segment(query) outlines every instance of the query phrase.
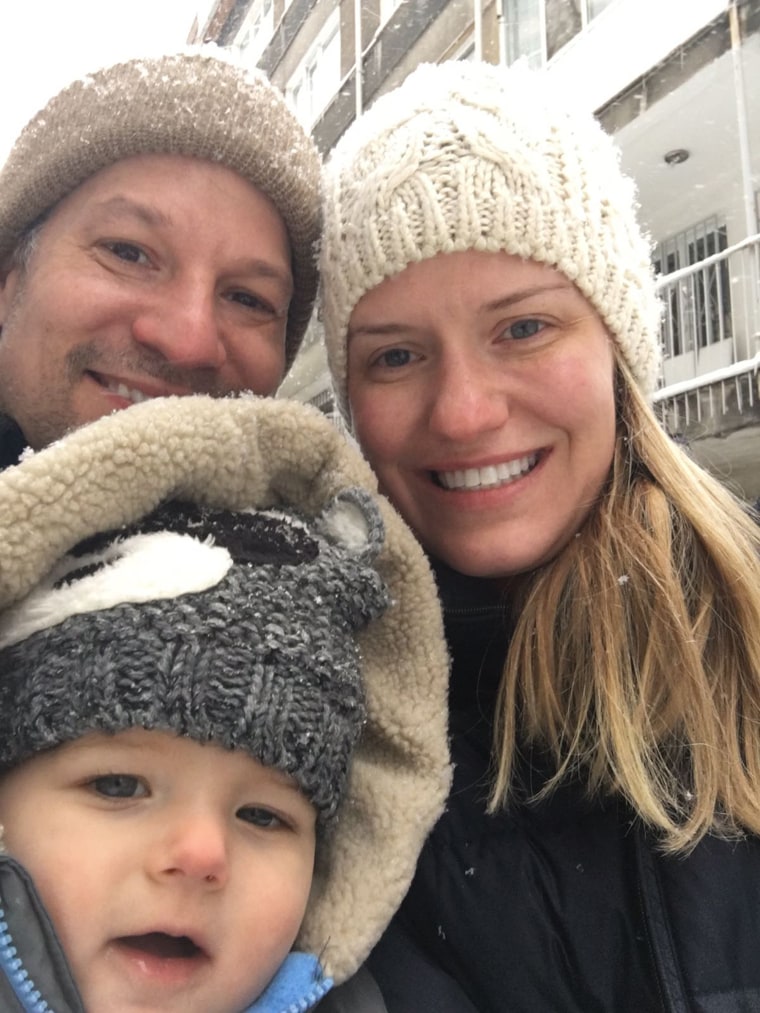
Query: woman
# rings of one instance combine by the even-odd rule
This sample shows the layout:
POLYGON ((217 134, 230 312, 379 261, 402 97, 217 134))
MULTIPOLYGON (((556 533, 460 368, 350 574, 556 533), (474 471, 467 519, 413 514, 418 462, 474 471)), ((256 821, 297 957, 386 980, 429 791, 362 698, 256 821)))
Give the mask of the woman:
POLYGON ((448 807, 424 849, 410 893, 370 962, 392 1013, 404 1011, 734 1011, 760 1009, 760 540, 754 520, 663 432, 648 404, 659 360, 659 311, 646 241, 636 221, 633 184, 620 172, 618 152, 593 118, 567 108, 544 77, 521 70, 455 63, 420 67, 397 91, 382 98, 341 141, 328 166, 322 258, 325 333, 337 397, 384 490, 417 534, 437 568, 453 662, 450 713, 455 779, 448 807))

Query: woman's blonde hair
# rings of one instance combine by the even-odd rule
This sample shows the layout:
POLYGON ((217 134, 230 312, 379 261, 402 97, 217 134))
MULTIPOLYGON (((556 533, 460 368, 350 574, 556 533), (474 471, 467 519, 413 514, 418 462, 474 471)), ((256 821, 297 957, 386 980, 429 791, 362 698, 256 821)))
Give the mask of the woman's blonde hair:
POLYGON ((581 776, 591 794, 621 794, 639 817, 658 832, 665 852, 688 852, 707 832, 736 837, 746 831, 760 834, 760 530, 750 512, 666 435, 618 354, 618 437, 608 486, 580 531, 555 560, 516 582, 516 630, 506 661, 496 713, 495 776, 490 805, 493 812, 509 800, 517 748, 527 741, 547 747, 556 764, 556 773, 539 794, 549 793, 565 776, 581 776))

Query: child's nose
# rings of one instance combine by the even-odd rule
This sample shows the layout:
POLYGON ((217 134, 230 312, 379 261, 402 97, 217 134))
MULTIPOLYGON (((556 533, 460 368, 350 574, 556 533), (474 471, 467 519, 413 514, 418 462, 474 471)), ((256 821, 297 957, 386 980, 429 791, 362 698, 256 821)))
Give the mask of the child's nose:
POLYGON ((181 878, 219 888, 226 884, 229 874, 229 861, 227 836, 221 820, 212 814, 204 813, 187 813, 172 822, 172 826, 167 826, 160 856, 153 867, 161 878, 170 877, 181 878))

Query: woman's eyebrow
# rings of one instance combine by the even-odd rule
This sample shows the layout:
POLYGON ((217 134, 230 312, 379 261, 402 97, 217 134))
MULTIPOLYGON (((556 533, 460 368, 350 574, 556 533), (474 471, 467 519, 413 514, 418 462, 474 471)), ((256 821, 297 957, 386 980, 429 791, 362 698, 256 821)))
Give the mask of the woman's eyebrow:
POLYGON ((529 288, 519 290, 503 297, 501 297, 484 304, 483 309, 487 311, 503 309, 537 295, 559 290, 563 291, 575 289, 572 283, 560 280, 544 285, 533 286, 529 288))
POLYGON ((399 323, 391 322, 386 323, 370 324, 354 327, 349 327, 347 334, 348 338, 352 338, 356 336, 372 336, 395 335, 408 331, 408 326, 399 323))
MULTIPOLYGON (((491 312, 508 308, 537 295, 541 295, 553 291, 565 291, 574 289, 572 283, 560 279, 555 282, 530 287, 513 292, 485 303, 479 308, 478 312, 491 312)), ((409 330, 409 325, 389 321, 376 324, 372 323, 348 328, 347 339, 364 336, 374 337, 379 336, 392 336, 405 333, 409 330)))

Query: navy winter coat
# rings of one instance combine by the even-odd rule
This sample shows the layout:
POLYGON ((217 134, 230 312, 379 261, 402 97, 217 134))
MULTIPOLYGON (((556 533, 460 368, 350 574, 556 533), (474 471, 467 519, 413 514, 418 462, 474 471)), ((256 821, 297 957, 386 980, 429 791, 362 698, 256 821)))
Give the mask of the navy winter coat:
MULTIPOLYGON (((760 1010, 760 841, 754 837, 736 844, 707 837, 688 857, 666 858, 658 851, 651 836, 621 801, 588 800, 580 784, 568 783, 539 805, 519 801, 506 812, 491 817, 485 813, 494 700, 509 634, 496 598, 483 597, 483 583, 455 578, 453 595, 444 573, 441 584, 447 605, 446 626, 454 663, 451 692, 452 753, 456 768, 448 809, 425 846, 414 882, 396 919, 369 959, 390 1013, 746 1013, 760 1010)), ((518 772, 519 793, 525 796, 539 789, 550 772, 544 757, 527 751, 518 772)))

